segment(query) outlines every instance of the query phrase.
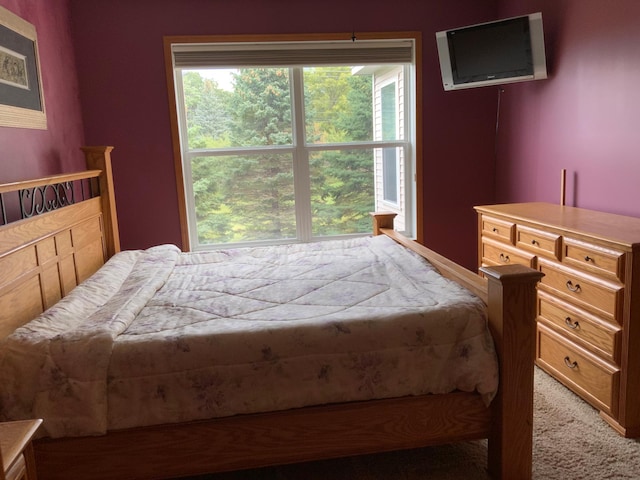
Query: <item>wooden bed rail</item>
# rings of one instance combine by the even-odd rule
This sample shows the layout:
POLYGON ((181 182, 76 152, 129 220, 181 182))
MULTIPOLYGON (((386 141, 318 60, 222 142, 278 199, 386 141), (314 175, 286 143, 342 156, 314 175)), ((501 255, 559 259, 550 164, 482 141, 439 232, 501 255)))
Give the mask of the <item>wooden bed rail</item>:
POLYGON ((488 300, 487 295, 487 280, 471 271, 459 265, 454 263, 449 259, 438 253, 400 234, 393 229, 393 223, 396 213, 382 212, 372 212, 371 215, 373 219, 373 235, 377 235, 384 234, 393 239, 400 244, 429 260, 440 272, 444 276, 463 284, 476 295, 480 297, 486 304, 488 300))
POLYGON ((30 180, 13 182, 2 184, 0 184, 0 193, 6 193, 26 189, 79 180, 90 179, 98 177, 102 172, 99 170, 89 170, 81 172, 64 174, 59 174, 30 180))
POLYGON ((486 303, 488 302, 487 291, 487 280, 471 271, 457 264, 453 264, 450 260, 434 251, 399 234, 395 230, 384 228, 379 231, 402 245, 428 259, 440 272, 444 276, 463 284, 486 303))

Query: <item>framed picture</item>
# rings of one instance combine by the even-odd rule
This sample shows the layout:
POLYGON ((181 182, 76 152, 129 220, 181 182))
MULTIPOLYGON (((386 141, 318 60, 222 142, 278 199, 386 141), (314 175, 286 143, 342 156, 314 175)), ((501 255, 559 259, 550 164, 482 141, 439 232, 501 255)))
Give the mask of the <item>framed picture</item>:
POLYGON ((41 79, 36 32, 35 27, 3 7, 0 7, 0 126, 42 129, 46 129, 47 125, 44 98, 41 79))

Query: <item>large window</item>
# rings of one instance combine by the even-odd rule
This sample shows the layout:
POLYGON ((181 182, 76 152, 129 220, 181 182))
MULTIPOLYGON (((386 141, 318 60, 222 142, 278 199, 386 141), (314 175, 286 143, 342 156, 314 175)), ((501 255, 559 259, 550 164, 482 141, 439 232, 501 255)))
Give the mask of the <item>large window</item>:
POLYGON ((370 211, 393 208, 400 214, 396 225, 410 235, 415 227, 413 200, 413 130, 407 127, 415 124, 408 114, 413 111, 413 41, 397 40, 344 42, 180 43, 171 45, 181 166, 189 245, 194 250, 229 244, 299 242, 338 236, 363 235, 371 232, 370 211))

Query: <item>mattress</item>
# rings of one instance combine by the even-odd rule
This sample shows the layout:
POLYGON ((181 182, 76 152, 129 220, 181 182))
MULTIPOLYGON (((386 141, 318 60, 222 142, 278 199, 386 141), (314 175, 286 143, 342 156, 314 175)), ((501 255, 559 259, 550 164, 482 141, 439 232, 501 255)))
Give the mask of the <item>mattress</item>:
POLYGON ((0 419, 44 418, 43 433, 52 437, 98 435, 108 430, 187 421, 340 402, 475 390, 490 403, 498 386, 498 367, 483 302, 461 286, 441 276, 426 260, 383 236, 313 243, 186 253, 171 245, 119 253, 59 303, 0 342, 0 419))

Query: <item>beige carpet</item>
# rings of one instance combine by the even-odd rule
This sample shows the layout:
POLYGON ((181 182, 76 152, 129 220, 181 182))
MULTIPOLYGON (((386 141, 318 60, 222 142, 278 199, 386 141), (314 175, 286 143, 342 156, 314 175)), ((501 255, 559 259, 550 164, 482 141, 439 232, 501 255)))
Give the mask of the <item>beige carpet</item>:
MULTIPOLYGON (((624 439, 607 426, 594 409, 544 373, 536 369, 535 384, 534 453, 533 478, 539 480, 563 480, 640 479, 640 440, 624 439)), ((428 480, 488 479, 485 469, 486 455, 486 444, 482 442, 471 442, 462 444, 325 461, 198 477, 197 480, 428 480)))

